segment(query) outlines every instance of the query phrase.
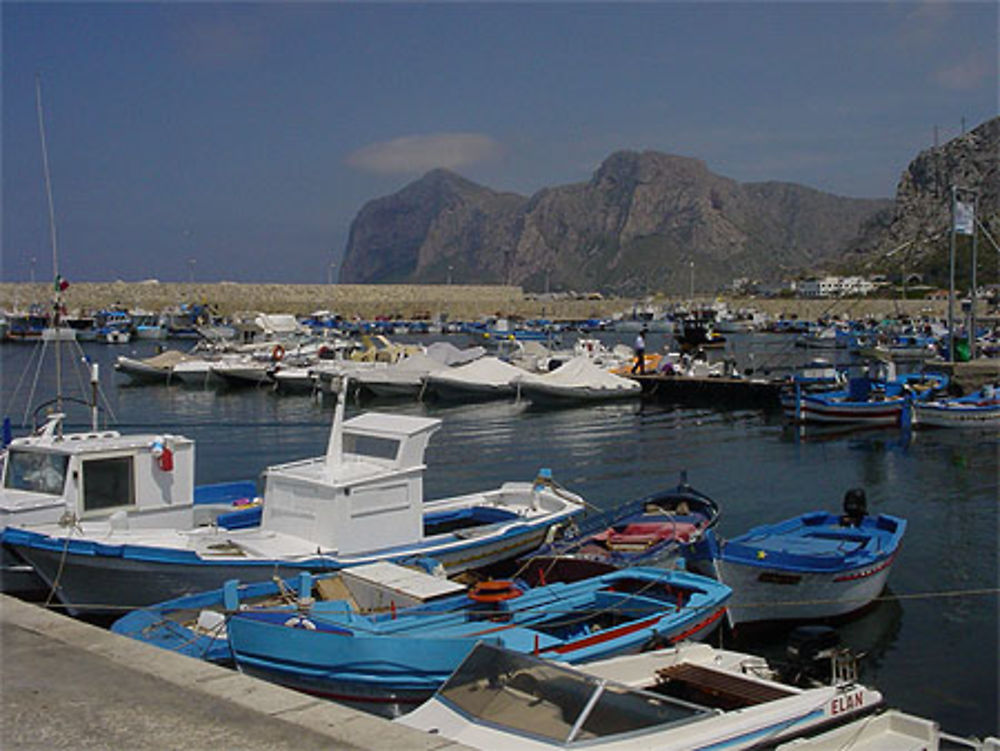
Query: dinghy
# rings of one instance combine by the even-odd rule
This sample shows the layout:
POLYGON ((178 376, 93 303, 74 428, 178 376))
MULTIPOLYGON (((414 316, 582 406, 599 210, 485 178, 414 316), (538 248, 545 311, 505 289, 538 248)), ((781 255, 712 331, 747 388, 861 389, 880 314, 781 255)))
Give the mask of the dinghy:
POLYGON ((703 571, 706 555, 717 578, 732 588, 734 595, 727 608, 729 625, 785 620, 801 621, 842 616, 865 608, 882 592, 904 535, 907 521, 887 514, 868 515, 864 490, 852 489, 845 495, 843 516, 815 510, 775 524, 761 525, 735 538, 719 539, 712 530, 698 546, 691 564, 703 571))
POLYGON ((519 575, 531 583, 538 584, 553 581, 572 581, 635 565, 675 568, 686 547, 695 543, 718 522, 720 512, 716 502, 687 483, 686 473, 682 473, 678 487, 625 503, 610 510, 584 517, 573 523, 561 538, 543 546, 520 560, 519 575))
POLYGON ((918 427, 975 428, 991 428, 1000 427, 1000 399, 995 386, 989 384, 969 394, 960 397, 946 398, 913 403, 913 424, 918 427))

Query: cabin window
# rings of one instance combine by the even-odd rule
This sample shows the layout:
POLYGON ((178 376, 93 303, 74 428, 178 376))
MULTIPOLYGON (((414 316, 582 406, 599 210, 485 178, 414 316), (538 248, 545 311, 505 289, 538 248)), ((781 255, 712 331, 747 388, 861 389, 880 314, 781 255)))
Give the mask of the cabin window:
POLYGON ((69 459, 67 455, 21 451, 13 449, 7 454, 7 470, 4 483, 6 488, 55 495, 62 495, 69 459))
POLYGON ((83 467, 83 510, 87 512, 117 507, 135 505, 132 457, 117 457, 85 461, 83 467))
POLYGON ((395 460, 399 451, 400 441, 396 439, 353 433, 345 432, 343 436, 343 449, 345 453, 353 454, 366 457, 387 460, 395 460))

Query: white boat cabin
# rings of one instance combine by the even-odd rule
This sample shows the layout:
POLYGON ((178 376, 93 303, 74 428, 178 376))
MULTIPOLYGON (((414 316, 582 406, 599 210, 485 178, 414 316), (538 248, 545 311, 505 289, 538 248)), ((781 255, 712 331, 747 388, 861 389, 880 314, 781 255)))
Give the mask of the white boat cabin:
POLYGON ((193 526, 196 522, 193 509, 194 485, 194 442, 184 436, 143 434, 123 436, 116 431, 102 431, 62 434, 61 425, 64 414, 53 414, 37 434, 11 441, 0 474, 0 528, 125 516, 132 526, 193 526))
POLYGON ((418 542, 424 538, 423 478, 425 449, 431 436, 441 425, 440 419, 367 412, 346 421, 340 422, 341 401, 325 456, 269 467, 265 474, 263 529, 313 541, 319 546, 345 555, 418 542))

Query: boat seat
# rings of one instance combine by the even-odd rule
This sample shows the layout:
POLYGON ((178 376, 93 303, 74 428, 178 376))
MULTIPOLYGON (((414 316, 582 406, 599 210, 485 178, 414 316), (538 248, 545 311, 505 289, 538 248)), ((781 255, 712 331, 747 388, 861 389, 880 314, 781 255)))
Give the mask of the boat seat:
POLYGON ((731 672, 718 670, 692 663, 683 662, 660 669, 656 672, 657 678, 663 683, 681 684, 696 691, 716 698, 736 706, 750 706, 780 699, 797 693, 791 689, 769 684, 765 684, 731 672))

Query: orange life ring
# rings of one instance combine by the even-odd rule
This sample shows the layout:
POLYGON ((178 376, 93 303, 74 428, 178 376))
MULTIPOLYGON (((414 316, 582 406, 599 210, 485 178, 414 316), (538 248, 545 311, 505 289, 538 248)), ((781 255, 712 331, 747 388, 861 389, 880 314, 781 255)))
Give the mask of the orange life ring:
POLYGON ((468 593, 468 597, 478 603, 495 603, 517 598, 524 593, 513 582, 506 580, 492 580, 477 583, 468 593))
POLYGON ((278 361, 282 360, 285 354, 285 348, 280 344, 276 344, 272 350, 271 356, 273 361, 278 361))

